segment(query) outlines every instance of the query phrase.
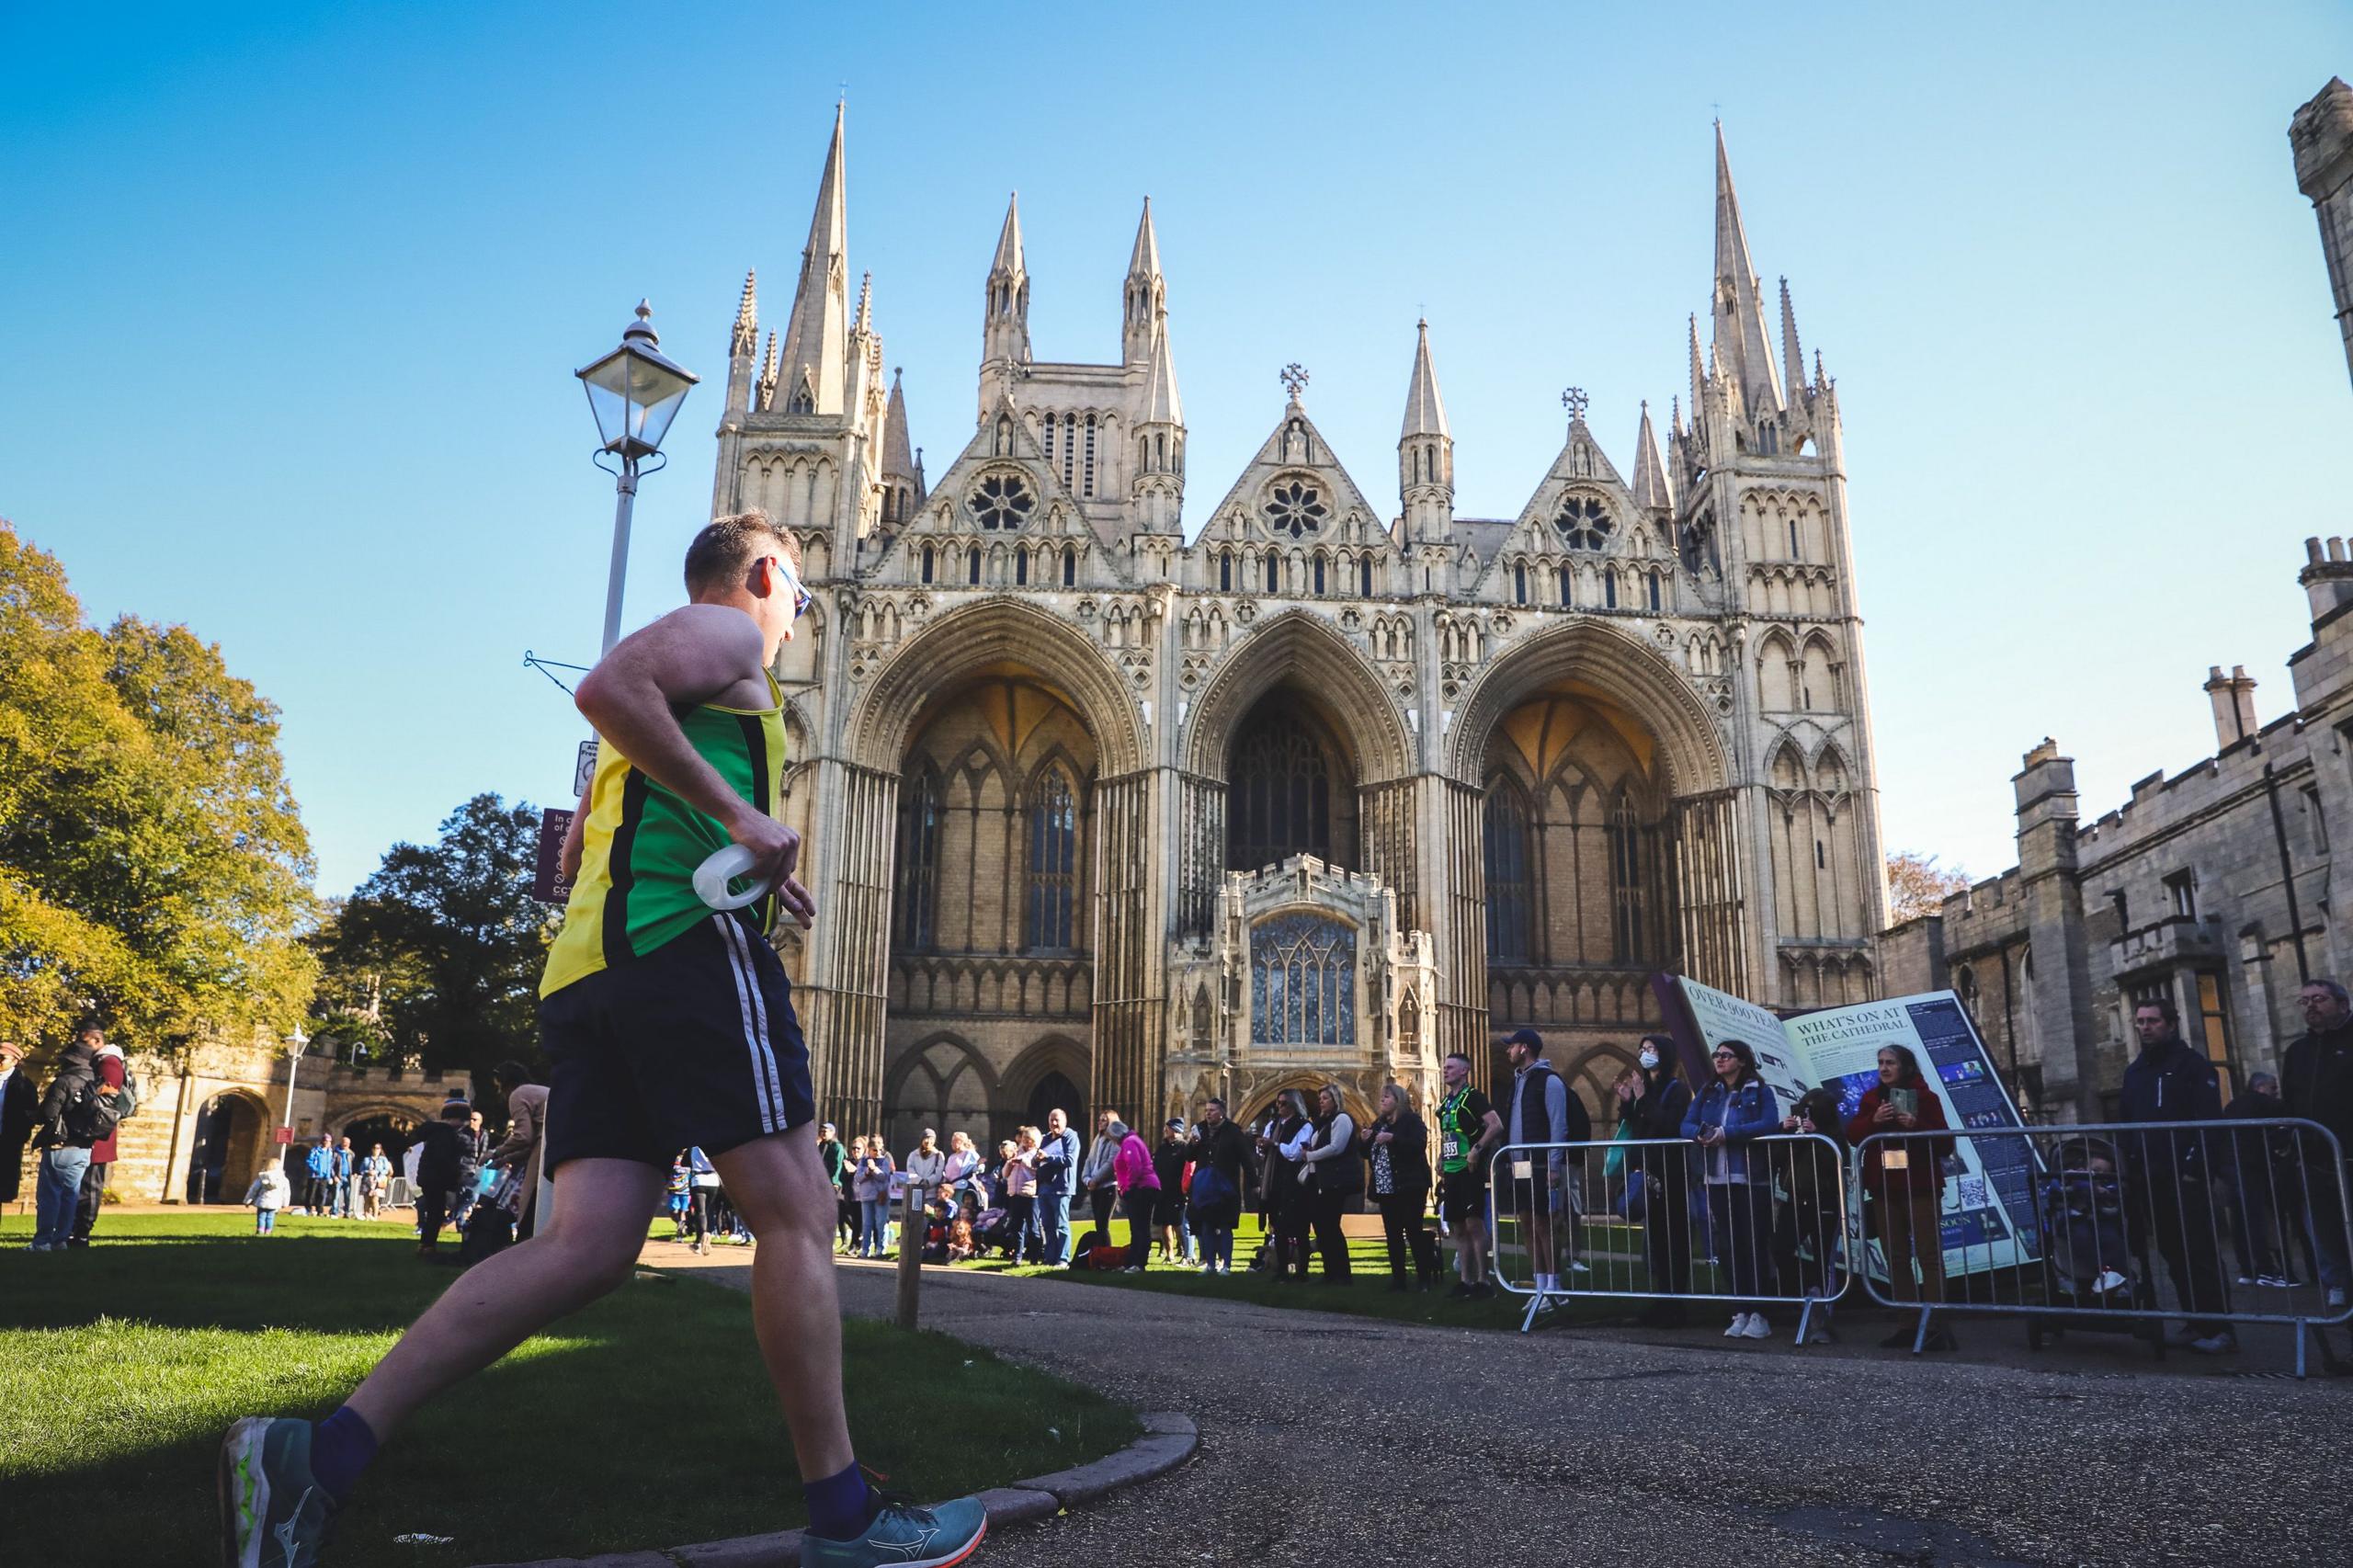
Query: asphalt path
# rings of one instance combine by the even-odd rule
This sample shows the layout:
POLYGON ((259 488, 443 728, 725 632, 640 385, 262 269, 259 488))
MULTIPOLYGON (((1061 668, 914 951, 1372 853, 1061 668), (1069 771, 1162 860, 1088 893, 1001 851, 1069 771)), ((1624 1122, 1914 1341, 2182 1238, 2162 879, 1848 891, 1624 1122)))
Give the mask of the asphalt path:
MULTIPOLYGON (((1796 1352, 1783 1337, 1759 1345, 1596 1328, 1545 1330, 1526 1337, 1063 1281, 926 1268, 923 1324, 1105 1391, 1136 1408, 1182 1411, 1199 1424, 1201 1452, 1176 1473, 1050 1520, 1005 1529, 983 1555, 986 1562, 1309 1565, 1431 1562, 1471 1568, 1549 1568, 1555 1564, 2309 1564, 2347 1562, 2353 1528, 2353 1381, 2224 1375, 2183 1358, 2159 1368, 2119 1354, 2016 1363, 1911 1358, 1853 1346, 1796 1352)), ((885 1316, 892 1310, 893 1271, 844 1260, 838 1270, 845 1312, 885 1316)), ((750 1270, 726 1253, 700 1260, 656 1244, 645 1260, 747 1290, 750 1270)))

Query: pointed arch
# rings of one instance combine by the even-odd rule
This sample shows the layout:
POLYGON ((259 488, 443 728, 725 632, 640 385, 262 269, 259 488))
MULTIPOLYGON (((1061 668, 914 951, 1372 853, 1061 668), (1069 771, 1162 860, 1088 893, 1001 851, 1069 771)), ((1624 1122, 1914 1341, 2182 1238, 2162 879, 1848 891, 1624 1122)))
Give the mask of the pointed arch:
POLYGON ((1202 778, 1223 778, 1226 748, 1242 718, 1269 689, 1287 681, 1313 691, 1330 710, 1354 756, 1360 784, 1369 785, 1402 777, 1412 771, 1415 744, 1401 716, 1364 656, 1327 620, 1312 611, 1292 608, 1262 622, 1206 687, 1188 722, 1182 750, 1186 768, 1202 778))
POLYGON ((1534 693, 1563 682, 1590 690, 1623 709, 1655 734, 1668 796, 1680 796, 1724 788, 1731 780, 1728 756, 1714 721, 1688 683, 1656 650, 1616 625, 1596 620, 1576 620, 1548 626, 1515 642, 1482 673, 1461 699, 1445 746, 1444 771, 1465 783, 1480 780, 1489 741, 1504 716, 1534 693))

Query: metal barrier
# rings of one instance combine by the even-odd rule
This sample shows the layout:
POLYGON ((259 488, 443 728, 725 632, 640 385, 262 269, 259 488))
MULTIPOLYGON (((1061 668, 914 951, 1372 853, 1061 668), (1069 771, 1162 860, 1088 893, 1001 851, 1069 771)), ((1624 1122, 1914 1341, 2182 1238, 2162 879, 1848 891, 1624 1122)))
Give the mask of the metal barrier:
POLYGON ((1857 1145, 1851 1160, 1865 1244, 1864 1288, 1880 1304, 1920 1312, 1912 1347, 1922 1349, 1937 1312, 2026 1315, 2030 1346, 2064 1330, 2131 1334, 2163 1352, 2168 1343, 2218 1353, 2235 1345, 2235 1324, 2278 1324, 2294 1326, 2297 1377, 2305 1376, 2307 1330, 2353 1319, 2345 1289, 2353 1279, 2353 1232, 2343 1150, 2329 1131, 2308 1120, 2281 1118, 1877 1132, 1857 1145), (1972 1142, 1984 1174, 1969 1176, 1954 1150, 1957 1137, 1972 1142), (2236 1271, 2224 1268, 2225 1237, 2236 1254, 2236 1271), (2167 1339, 2166 1319, 2185 1325, 2167 1339), (2307 1272, 2293 1272, 2299 1248, 2307 1272))
POLYGON ((1806 1344, 1829 1305, 1846 1290, 1854 1251, 1843 1149, 1820 1133, 1784 1133, 1711 1147, 1685 1140, 1620 1140, 1502 1146, 1491 1162, 1489 1221, 1495 1276, 1503 1290, 1530 1298, 1520 1326, 1526 1333, 1558 1298, 1619 1298, 1668 1303, 1713 1301, 1740 1303, 1728 1336, 1769 1337, 1761 1307, 1777 1302, 1801 1307, 1797 1343, 1806 1344))

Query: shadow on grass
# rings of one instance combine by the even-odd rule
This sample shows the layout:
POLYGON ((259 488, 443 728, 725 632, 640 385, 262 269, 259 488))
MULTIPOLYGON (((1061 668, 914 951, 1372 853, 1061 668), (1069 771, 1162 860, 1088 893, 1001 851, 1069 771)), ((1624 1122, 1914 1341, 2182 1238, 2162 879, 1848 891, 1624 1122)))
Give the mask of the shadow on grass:
MULTIPOLYGON (((161 1564, 213 1561, 213 1449, 226 1420, 244 1413, 322 1414, 338 1402, 403 1326, 455 1273, 418 1264, 394 1232, 378 1247, 299 1239, 98 1247, 70 1256, 0 1256, 0 1320, 17 1332, 1 1366, 0 1490, 10 1500, 6 1562, 161 1564), (105 1508, 68 1506, 68 1498, 107 1497, 105 1508), (78 1435, 71 1445, 41 1440, 62 1429, 78 1435)), ((745 1297, 699 1281, 644 1274, 427 1408, 391 1443, 337 1526, 335 1562, 355 1567, 461 1563, 665 1546, 793 1527, 801 1519, 792 1457, 758 1358, 745 1297), (395 1547, 393 1537, 415 1532, 455 1538, 450 1548, 395 1547)), ((1097 1457, 1135 1435, 1133 1416, 1105 1399, 943 1336, 853 1319, 845 1324, 846 1380, 860 1460, 920 1494, 942 1497, 1097 1457)))

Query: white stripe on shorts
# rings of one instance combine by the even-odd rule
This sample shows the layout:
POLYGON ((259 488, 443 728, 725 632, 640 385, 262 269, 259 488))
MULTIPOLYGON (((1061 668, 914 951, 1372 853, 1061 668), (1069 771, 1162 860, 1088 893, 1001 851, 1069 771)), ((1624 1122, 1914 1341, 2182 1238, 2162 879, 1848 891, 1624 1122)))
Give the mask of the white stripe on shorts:
POLYGON ((773 1105, 775 1130, 783 1130, 790 1114, 783 1096, 780 1070, 773 1054, 768 1018, 749 938, 740 923, 731 920, 727 922, 730 934, 741 955, 756 1023, 754 1040, 766 1067, 766 1079, 773 1105))
POLYGON ((739 1012, 745 1031, 764 1133, 777 1131, 776 1094, 769 1075, 773 1071, 773 1060, 766 1052, 765 1044, 755 1023, 754 998, 756 994, 756 977, 748 973, 749 955, 739 950, 737 943, 741 934, 734 921, 724 914, 712 916, 720 931, 738 995, 739 1012))

